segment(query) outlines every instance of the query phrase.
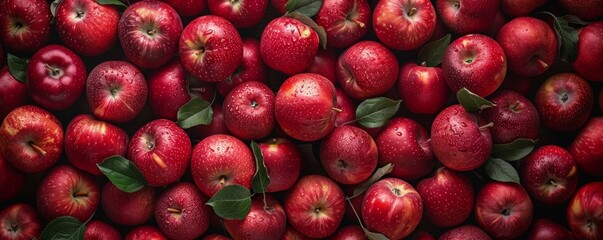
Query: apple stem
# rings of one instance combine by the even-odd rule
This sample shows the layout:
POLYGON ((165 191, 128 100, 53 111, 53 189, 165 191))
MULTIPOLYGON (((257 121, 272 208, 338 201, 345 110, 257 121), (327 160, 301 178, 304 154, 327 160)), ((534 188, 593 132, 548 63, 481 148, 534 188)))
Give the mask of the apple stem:
POLYGON ((482 129, 489 128, 494 126, 493 122, 490 122, 487 124, 479 127, 480 131, 482 129))
POLYGON ((220 179, 220 185, 224 185, 226 180, 226 177, 225 176, 221 176, 220 179))
POLYGON ((169 213, 174 213, 178 214, 182 213, 182 210, 175 208, 168 207, 167 210, 169 213))
POLYGON ((42 155, 46 155, 46 151, 45 151, 40 147, 34 143, 32 142, 30 142, 29 145, 36 151, 42 155))
POLYGON ((365 227, 362 222, 362 221, 357 212, 350 199, 351 199, 350 197, 346 197, 346 199, 348 202, 359 223, 359 224, 361 227, 361 228, 365 229, 365 227))
POLYGON ((365 24, 357 19, 354 19, 350 20, 357 24, 360 28, 365 28, 366 26, 365 24))
POLYGON ((341 113, 343 110, 341 108, 333 107, 332 106, 332 110, 336 112, 341 113))
POLYGON ((423 61, 421 64, 421 66, 426 67, 427 65, 426 61, 423 61))
POLYGON ((89 193, 84 191, 78 191, 80 192, 76 192, 74 195, 73 193, 73 197, 77 198, 80 197, 88 197, 89 195, 89 193))
POLYGON ((60 70, 56 69, 57 68, 54 68, 48 64, 44 64, 44 67, 50 71, 52 76, 55 77, 60 74, 60 70))
POLYGON ((417 12, 417 8, 416 7, 412 7, 414 8, 411 8, 407 15, 407 16, 411 17, 417 12))
POLYGON ((549 65, 541 59, 540 58, 536 58, 538 62, 542 67, 546 69, 547 67, 548 69, 549 65))

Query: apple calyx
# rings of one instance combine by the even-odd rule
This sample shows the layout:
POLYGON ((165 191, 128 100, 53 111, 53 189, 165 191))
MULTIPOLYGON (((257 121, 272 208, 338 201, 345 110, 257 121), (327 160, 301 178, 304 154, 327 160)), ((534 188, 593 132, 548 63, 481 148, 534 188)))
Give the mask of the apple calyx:
POLYGON ((501 213, 501 214, 505 216, 509 216, 511 214, 511 210, 508 208, 506 208, 502 210, 501 213))
POLYGON ((51 76, 56 78, 60 76, 61 74, 61 70, 58 68, 53 67, 48 64, 44 64, 44 67, 49 70, 49 71, 51 75, 51 76))

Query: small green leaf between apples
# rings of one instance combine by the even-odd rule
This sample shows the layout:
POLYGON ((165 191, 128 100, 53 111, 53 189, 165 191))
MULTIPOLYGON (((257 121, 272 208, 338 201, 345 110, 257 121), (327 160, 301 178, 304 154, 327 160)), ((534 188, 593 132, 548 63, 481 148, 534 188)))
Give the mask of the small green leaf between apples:
POLYGON ((24 59, 9 53, 7 55, 7 66, 8 64, 10 74, 18 81, 22 83, 26 83, 26 70, 28 62, 28 59, 24 59))
POLYGON ((122 2, 118 0, 96 0, 97 3, 104 5, 114 5, 118 6, 127 7, 127 5, 122 2))
POLYGON ((310 18, 316 15, 319 11, 322 5, 323 1, 321 0, 289 0, 285 5, 285 10, 289 13, 295 12, 295 11, 300 13, 310 18))
POLYGON ((451 41, 451 34, 448 34, 443 37, 437 40, 428 43, 424 45, 418 53, 417 64, 421 65, 425 64, 425 66, 430 67, 434 67, 441 64, 443 56, 447 48, 451 41))
POLYGON ((401 100, 394 100, 384 97, 379 97, 365 100, 359 104, 356 110, 356 120, 363 126, 369 128, 373 128, 382 127, 389 119, 395 115, 398 110, 400 106, 401 100))
POLYGON ((367 228, 363 227, 362 228, 363 232, 364 231, 366 237, 370 240, 389 240, 386 236, 382 234, 369 231, 367 228))
POLYGON ((198 98, 192 98, 191 100, 182 106, 179 110, 177 114, 177 123, 181 128, 185 129, 193 127, 199 125, 208 125, 211 123, 213 115, 213 111, 210 103, 202 99, 198 98))
POLYGON ((212 207, 217 215, 225 219, 238 219, 240 220, 245 219, 251 208, 251 196, 250 191, 246 188, 240 185, 235 184, 231 185, 225 186, 218 191, 206 204, 212 207))
POLYGON ((510 143, 502 144, 494 144, 492 150, 492 156, 496 158, 502 159, 508 161, 516 161, 521 159, 525 157, 532 152, 535 146, 536 142, 535 140, 523 138, 519 138, 510 143))
POLYGON ((81 222, 75 218, 70 216, 62 216, 56 218, 46 225, 40 236, 40 240, 83 240, 84 238, 85 224, 81 222))
POLYGON ((520 184, 520 179, 517 170, 508 162, 501 159, 494 158, 490 158, 484 165, 484 169, 488 176, 492 179, 496 181, 505 182, 512 182, 520 184))
POLYGON ((459 102, 464 109, 468 112, 476 112, 491 107, 496 106, 495 104, 481 97, 465 88, 463 88, 458 91, 456 95, 459 102))
POLYGON ((393 168, 393 164, 392 163, 388 163, 388 164, 382 167, 377 169, 370 178, 361 183, 356 186, 353 192, 353 195, 348 198, 353 198, 358 196, 365 192, 366 191, 376 182, 384 176, 392 172, 393 168))
POLYGON ((135 192, 141 189, 146 185, 146 181, 144 177, 134 163, 127 159, 119 155, 115 155, 104 159, 101 163, 97 165, 101 172, 108 177, 109 180, 119 189, 124 192, 129 192, 127 193, 135 192))
POLYGON ((327 35, 325 29, 321 26, 320 26, 313 20, 309 17, 296 11, 288 14, 287 15, 292 18, 298 20, 307 26, 313 29, 317 34, 319 38, 319 43, 322 48, 325 49, 327 48, 327 35))
POLYGON ((266 167, 264 161, 263 155, 259 146, 255 141, 251 141, 251 146, 255 159, 256 167, 256 171, 254 176, 252 180, 252 188, 255 193, 265 193, 270 182, 270 178, 266 167))
POLYGON ((558 17, 553 14, 549 12, 543 12, 549 15, 553 18, 553 25, 555 32, 557 36, 559 52, 560 59, 565 62, 569 63, 574 61, 577 55, 578 31, 569 25, 569 21, 576 21, 576 19, 572 17, 558 17))
POLYGON ((565 19, 568 23, 585 26, 589 24, 591 23, 587 21, 585 21, 576 16, 572 15, 565 15, 561 17, 561 18, 565 19))

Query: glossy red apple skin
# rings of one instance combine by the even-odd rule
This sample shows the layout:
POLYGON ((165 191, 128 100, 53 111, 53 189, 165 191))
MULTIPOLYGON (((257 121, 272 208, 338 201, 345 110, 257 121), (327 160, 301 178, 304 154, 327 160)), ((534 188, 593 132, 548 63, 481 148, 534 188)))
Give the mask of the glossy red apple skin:
POLYGON ((301 233, 312 238, 324 238, 334 233, 342 221, 345 209, 345 196, 342 190, 334 181, 327 177, 320 175, 306 175, 298 180, 292 188, 287 191, 284 202, 284 207, 288 222, 297 230, 301 233))
POLYGON ((379 166, 383 166, 389 163, 394 164, 391 176, 407 180, 420 178, 428 174, 433 168, 435 161, 434 155, 429 143, 429 133, 419 123, 409 118, 397 117, 390 120, 382 129, 376 138, 376 142, 378 147, 379 166))
POLYGON ((224 226, 233 239, 247 239, 251 240, 278 239, 282 239, 287 225, 287 221, 285 211, 282 205, 275 198, 270 195, 262 196, 258 195, 252 198, 251 209, 247 216, 243 220, 233 219, 232 220, 226 219, 224 221, 224 226))
POLYGON ((296 19, 283 16, 274 19, 265 27, 260 40, 260 48, 261 56, 265 64, 275 70, 290 75, 301 73, 311 65, 318 52, 319 46, 319 39, 318 35, 313 29, 296 19))
POLYGON ((287 12, 285 8, 285 4, 286 4, 288 0, 270 0, 271 4, 276 11, 281 14, 285 14, 287 12))
POLYGON ((212 0, 208 0, 208 7, 211 14, 225 18, 237 28, 246 28, 251 27, 259 23, 265 16, 269 0, 241 1, 212 0))
POLYGON ((568 149, 575 161, 580 172, 591 176, 598 177, 603 176, 603 170, 599 167, 603 162, 603 149, 600 147, 603 143, 603 117, 592 117, 574 139, 568 149))
POLYGON ((507 14, 508 16, 513 17, 527 16, 534 10, 548 2, 550 0, 536 0, 532 1, 514 0, 500 0, 500 6, 503 12, 507 14))
POLYGON ((327 79, 321 75, 310 73, 304 73, 289 77, 280 87, 275 99, 275 117, 279 125, 287 135, 298 140, 305 141, 315 141, 322 138, 332 131, 336 118, 336 93, 333 84, 327 79))
POLYGON ((124 240, 168 240, 168 238, 162 234, 162 233, 157 227, 150 225, 143 225, 134 228, 127 233, 124 238, 124 240))
POLYGON ((143 68, 154 68, 162 65, 169 61, 175 54, 178 48, 178 43, 180 35, 183 29, 180 17, 176 11, 168 4, 158 1, 140 1, 129 6, 121 15, 118 27, 119 39, 123 50, 127 58, 134 64, 143 68))
POLYGON ((224 80, 234 72, 241 62, 243 54, 243 45, 241 37, 234 26, 224 18, 210 15, 206 15, 197 18, 186 25, 180 37, 179 44, 179 53, 183 66, 195 77, 203 81, 210 82, 218 82, 224 80))
POLYGON ((165 186, 177 182, 184 174, 189 164, 192 150, 192 145, 190 139, 184 130, 175 123, 165 119, 157 119, 146 124, 134 133, 130 141, 128 148, 128 157, 138 168, 146 180, 148 185, 155 186, 165 186))
POLYGON ((447 47, 442 60, 442 67, 443 75, 451 90, 455 92, 464 87, 483 98, 493 93, 502 83, 505 78, 507 70, 507 60, 502 47, 493 39, 485 35, 477 34, 469 34, 461 37, 455 40, 447 47))
POLYGON ((315 17, 316 23, 325 29, 327 36, 327 45, 336 48, 346 48, 361 39, 369 30, 371 23, 371 10, 367 0, 324 0, 320 9, 315 17))
POLYGON ((560 73, 550 77, 542 84, 536 93, 534 103, 539 112, 543 125, 552 130, 564 132, 575 131, 584 125, 588 119, 592 110, 594 99, 592 90, 588 82, 578 75, 574 73, 560 73))
POLYGON ((487 161, 492 149, 492 140, 490 131, 487 127, 483 127, 483 121, 480 116, 474 113, 469 113, 464 110, 461 105, 456 104, 448 107, 441 111, 436 117, 433 122, 431 130, 431 144, 432 150, 439 161, 447 167, 457 171, 468 171, 477 168, 487 161))
POLYGON ((339 57, 337 65, 337 78, 340 85, 349 97, 354 99, 361 100, 385 94, 389 90, 395 85, 399 72, 399 67, 398 62, 393 52, 380 43, 373 41, 361 41, 347 48, 339 57))
POLYGON ((571 14, 577 16, 582 19, 587 21, 592 20, 596 20, 603 16, 603 2, 595 0, 558 0, 559 4, 571 14))
POLYGON ((234 184, 238 184, 248 188, 251 188, 251 180, 255 172, 255 162, 252 156, 251 150, 240 140, 232 136, 219 134, 206 137, 194 147, 191 159, 191 167, 192 176, 196 184, 205 195, 211 197, 224 186, 234 184))
POLYGON ((147 101, 148 90, 147 83, 144 76, 138 68, 128 62, 122 61, 107 61, 98 65, 89 73, 86 85, 86 95, 89 107, 95 116, 101 120, 117 123, 123 123, 131 121, 141 112, 147 101))
POLYGON ((154 215, 160 229, 166 236, 172 239, 195 239, 201 236, 208 229, 211 210, 210 207, 204 204, 208 200, 193 183, 185 182, 180 182, 171 186, 165 190, 158 196, 154 212, 154 215))
POLYGON ((3 48, 8 52, 20 54, 30 54, 35 52, 39 49, 46 45, 49 40, 51 33, 51 17, 50 6, 48 2, 44 0, 6 0, 2 2, 4 7, 0 11, 0 38, 3 48))
POLYGON ((418 65, 412 62, 408 62, 401 67, 399 76, 397 82, 397 88, 403 103, 412 113, 427 114, 435 114, 443 108, 449 98, 450 90, 443 75, 442 69, 439 67, 428 67, 418 65))
POLYGON ((84 234, 84 239, 89 240, 118 240, 122 239, 121 233, 114 227, 102 221, 98 220, 93 220, 86 224, 86 228, 84 234))
POLYGON ((100 201, 100 189, 95 179, 87 173, 82 172, 69 165, 60 165, 50 170, 42 180, 38 187, 36 194, 37 208, 40 214, 45 220, 50 221, 61 216, 71 216, 83 222, 89 219, 97 209, 100 201))
POLYGON ((456 240, 463 239, 484 240, 491 240, 492 238, 485 232, 480 228, 476 226, 472 225, 465 225, 450 229, 442 234, 438 239, 441 240, 456 240))
POLYGON ((17 108, 10 112, 4 119, 0 128, 0 149, 4 158, 19 170, 28 173, 42 172, 48 169, 58 161, 63 150, 63 146, 64 136, 61 124, 55 115, 39 107, 32 105, 26 105, 17 108))
POLYGON ((517 92, 504 90, 491 95, 488 100, 497 105, 486 109, 482 110, 482 116, 486 122, 491 122, 494 124, 490 129, 493 143, 497 144, 508 143, 512 142, 516 139, 520 138, 537 139, 540 125, 540 118, 537 110, 533 103, 528 99, 517 92))
POLYGON ((43 226, 36 210, 33 206, 25 203, 17 203, 4 207, 0 212, 0 238, 10 240, 29 240, 38 238, 43 230, 43 226))
POLYGON ((526 77, 533 77, 541 75, 550 68, 553 64, 557 55, 558 44, 556 35, 552 28, 545 22, 539 19, 531 17, 518 17, 508 22, 500 29, 496 38, 497 41, 503 49, 508 62, 508 70, 519 76, 526 77))
POLYGON ((193 0, 160 0, 168 4, 176 10, 181 17, 191 17, 199 15, 207 9, 207 1, 201 0, 203 1, 193 0))
POLYGON ((144 186, 141 190, 131 193, 123 192, 110 182, 107 182, 104 186, 101 193, 101 205, 105 214, 109 220, 117 224, 134 226, 142 224, 148 221, 153 216, 157 195, 157 191, 154 187, 144 186))
POLYGON ((13 167, 7 160, 6 161, 0 152, 0 182, 3 184, 0 184, 0 202, 1 202, 15 198, 22 190, 26 179, 26 175, 22 172, 13 167))
POLYGON ((216 89, 220 95, 225 96, 235 87, 238 85, 248 81, 259 81, 265 83, 268 81, 270 73, 270 69, 265 65, 261 58, 260 47, 259 41, 252 38, 243 39, 243 55, 241 63, 235 72, 230 76, 224 80, 216 83, 216 89))
POLYGON ((476 203, 474 213, 478 224, 489 234, 496 239, 512 239, 518 237, 529 228, 533 215, 533 207, 531 199, 521 185, 515 183, 493 182, 489 182, 481 187, 476 197, 476 203))
POLYGON ((547 145, 537 149, 523 159, 520 170, 520 175, 523 185, 534 201, 542 203, 550 206, 559 205, 569 200, 577 188, 578 180, 578 172, 575 161, 572 156, 568 151, 561 147, 553 145, 547 145))
POLYGON ((271 133, 276 123, 274 115, 275 96, 271 89, 264 83, 256 81, 249 81, 241 84, 232 89, 224 99, 223 106, 224 121, 230 133, 238 138, 246 140, 259 139, 266 137, 271 133))
POLYGON ((22 83, 17 80, 10 74, 8 66, 4 66, 0 71, 0 119, 4 119, 9 112, 18 107, 25 105, 28 99, 27 86, 25 83, 22 83))
POLYGON ((358 125, 354 121, 356 117, 356 106, 355 102, 346 95, 344 91, 339 88, 336 88, 336 102, 337 108, 341 110, 340 112, 337 112, 335 123, 335 127, 347 125, 351 125, 353 126, 358 125))
POLYGON ((336 75, 336 67, 338 56, 338 54, 331 48, 324 49, 320 48, 318 52, 314 59, 314 61, 304 72, 311 73, 315 73, 323 76, 330 80, 336 87, 338 83, 336 75))
POLYGON ((152 111, 157 117, 174 121, 177 121, 177 113, 180 108, 189 101, 191 97, 189 93, 189 83, 187 79, 188 74, 180 62, 179 58, 174 58, 173 60, 156 69, 148 75, 148 103, 152 111))
POLYGON ((374 10, 373 19, 373 28, 379 40, 389 47, 398 50, 406 51, 416 49, 425 44, 431 37, 435 29, 436 23, 436 11, 430 0, 414 0, 410 1, 394 0, 385 0, 378 3, 374 10))
POLYGON ((603 65, 603 60, 596 56, 601 56, 603 53, 603 44, 600 40, 603 33, 603 21, 599 21, 587 25, 580 31, 578 36, 577 55, 576 59, 572 63, 572 68, 579 74, 590 81, 603 82, 603 68, 599 67, 603 65))
POLYGON ((467 176, 441 166, 432 177, 426 178, 420 181, 416 187, 417 191, 423 200, 425 218, 431 223, 439 227, 450 227, 458 225, 465 221, 470 216, 474 204, 475 192, 472 184, 467 176))
POLYGON ((370 177, 377 166, 378 158, 378 151, 377 146, 373 138, 366 132, 359 127, 351 126, 340 126, 335 129, 321 141, 319 152, 319 158, 323 167, 326 171, 329 177, 339 183, 344 184, 358 184, 364 181, 370 177))
POLYGON ((365 234, 362 228, 358 225, 347 225, 349 226, 342 227, 333 235, 328 239, 335 240, 364 240, 368 239, 365 235, 365 234))
POLYGON ((191 136, 191 140, 201 140, 212 135, 217 134, 223 134, 230 135, 225 123, 221 104, 214 103, 211 107, 213 112, 211 124, 207 125, 199 125, 189 129, 187 131, 191 136))
POLYGON ((571 232, 570 232, 562 226, 546 218, 541 218, 533 221, 531 230, 527 238, 529 240, 569 240, 574 239, 571 232))
POLYGON ((603 224, 603 215, 601 214, 603 210, 603 182, 590 182, 580 187, 570 202, 568 206, 566 218, 570 229, 576 238, 590 240, 603 239, 603 232, 600 228, 603 224))
POLYGON ((55 18, 56 24, 56 30, 62 42, 68 47, 79 54, 86 56, 98 56, 110 50, 118 42, 118 27, 120 14, 114 6, 101 4, 93 0, 64 0, 57 6, 55 18))
POLYGON ((496 13, 499 7, 499 0, 462 0, 458 1, 454 0, 436 0, 436 8, 444 23, 452 32, 463 35, 464 34, 485 32, 490 27, 496 15, 496 13))
POLYGON ((105 158, 116 155, 126 156, 127 151, 128 141, 129 139, 128 134, 121 128, 112 124, 96 119, 91 115, 87 114, 80 114, 73 118, 65 130, 65 152, 70 163, 74 166, 91 174, 98 175, 102 174, 97 165, 102 162, 105 158))
POLYGON ((267 170, 270 177, 270 182, 267 187, 267 192, 275 192, 287 190, 293 186, 297 180, 301 171, 302 157, 299 149, 294 143, 285 138, 274 138, 258 144, 262 153, 267 170))
POLYGON ((68 108, 76 102, 83 93, 86 83, 87 73, 86 68, 82 59, 69 49, 60 45, 52 44, 44 47, 37 51, 30 59, 26 70, 28 91, 30 96, 38 105, 51 110, 60 110, 68 108))
POLYGON ((367 228, 372 231, 381 233, 390 239, 400 239, 409 235, 418 225, 423 213, 423 206, 421 197, 417 191, 408 183, 398 178, 385 178, 373 184, 365 193, 362 205, 362 218, 367 228))

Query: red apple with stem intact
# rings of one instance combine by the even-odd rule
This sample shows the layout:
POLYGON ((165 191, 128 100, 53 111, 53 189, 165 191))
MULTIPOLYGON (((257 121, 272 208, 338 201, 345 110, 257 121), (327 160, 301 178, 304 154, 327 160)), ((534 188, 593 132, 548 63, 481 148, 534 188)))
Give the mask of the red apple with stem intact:
POLYGON ((459 34, 480 33, 486 31, 491 25, 496 15, 496 13, 499 7, 499 0, 436 0, 436 8, 444 24, 453 32, 459 34))
POLYGON ((16 108, 20 106, 25 105, 28 99, 27 86, 26 84, 19 81, 13 77, 9 70, 8 66, 4 66, 0 71, 0 119, 4 119, 9 112, 16 108))
POLYGON ((265 165, 271 182, 267 186, 267 192, 277 192, 286 190, 292 187, 296 182, 301 171, 302 157, 299 149, 294 143, 284 138, 273 138, 258 144, 263 156, 265 165))
POLYGON ((590 182, 580 187, 568 205, 566 217, 569 227, 576 238, 588 240, 603 239, 603 232, 600 227, 603 226, 603 203, 603 182, 598 182, 590 182))
POLYGON ((156 227, 151 225, 144 225, 132 229, 125 235, 124 240, 168 240, 168 238, 162 234, 160 230, 156 227))
POLYGON ((412 113, 427 114, 435 114, 443 108, 449 98, 450 90, 443 75, 442 69, 439 67, 428 67, 410 62, 405 64, 401 67, 397 83, 397 88, 403 103, 412 113))
POLYGON ((171 186, 165 190, 158 196, 154 212, 157 223, 162 232, 171 239, 196 239, 202 235, 208 229, 211 210, 209 206, 203 204, 208 200, 193 183, 186 182, 180 182, 171 186))
POLYGON ((233 239, 259 240, 270 239, 282 239, 287 226, 287 221, 285 211, 282 205, 271 195, 256 195, 252 199, 250 212, 247 215, 243 220, 235 219, 224 219, 224 226, 225 228, 233 239))
POLYGON ((259 41, 251 38, 243 39, 243 55, 241 63, 234 73, 224 80, 216 83, 216 89, 220 95, 225 96, 235 87, 243 82, 252 81, 258 81, 266 83, 268 80, 270 74, 269 69, 263 62, 261 58, 259 41))
POLYGON ((7 52, 22 54, 30 54, 35 52, 39 49, 46 45, 49 40, 51 33, 51 19, 50 4, 45 0, 5 0, 2 2, 3 6, 0 10, 0 42, 7 52))
POLYGON ((181 17, 190 17, 199 15, 206 10, 207 6, 207 1, 203 0, 199 1, 200 0, 160 0, 168 4, 176 10, 181 17))
POLYGON ((113 226, 99 220, 93 220, 86 224, 84 235, 84 239, 89 240, 118 240, 122 239, 121 233, 113 226))
POLYGON ((436 25, 436 11, 430 0, 412 0, 408 1, 398 0, 385 0, 379 2, 374 10, 373 17, 373 26, 376 34, 380 41, 389 47, 399 50, 406 51, 416 49, 422 46, 429 40, 435 29, 436 25))
POLYGON ((483 109, 481 114, 487 123, 492 121, 493 125, 490 129, 493 143, 501 144, 512 142, 518 138, 537 139, 540 125, 540 118, 536 108, 529 99, 518 93, 513 91, 504 90, 496 93, 489 97, 489 100, 496 105, 489 108, 483 109))
POLYGON ((541 218, 533 221, 531 229, 529 234, 527 237, 528 240, 569 240, 574 239, 572 233, 559 224, 554 222, 549 219, 545 218, 541 218))
POLYGON ((321 26, 325 29, 327 36, 327 45, 336 48, 346 48, 361 39, 369 30, 371 22, 371 10, 367 0, 324 0, 322 5, 315 18, 317 24, 321 26))
POLYGON ((79 54, 86 56, 98 56, 110 50, 118 40, 118 27, 120 15, 115 6, 101 4, 94 0, 63 0, 57 6, 55 15, 56 29, 59 37, 65 45, 79 54))
POLYGON ((568 149, 573 157, 580 172, 595 177, 599 177, 603 176, 603 169, 599 167, 603 162, 603 148, 599 147, 603 145, 603 117, 592 117, 574 139, 568 149))
POLYGON ((16 204, 9 205, 3 208, 0 212, 0 239, 13 240, 24 240, 37 239, 41 234, 43 227, 42 223, 35 208, 28 204, 24 203, 14 203, 16 204))
POLYGON ((107 182, 104 186, 101 193, 101 204, 104 212, 108 219, 115 223, 125 225, 139 225, 145 223, 153 216, 157 195, 157 190, 152 187, 146 186, 138 191, 131 193, 127 193, 120 190, 112 182, 107 182))
POLYGON ((603 55, 603 44, 599 37, 603 35, 603 20, 589 24, 581 29, 578 36, 577 51, 577 57, 572 63, 572 67, 578 74, 591 81, 595 81, 599 82, 603 81, 603 63, 603 59, 597 56, 603 55))
POLYGON ((266 137, 271 133, 275 125, 274 109, 275 103, 275 96, 271 89, 264 83, 256 81, 248 81, 237 86, 229 92, 224 99, 223 106, 224 121, 230 133, 238 138, 246 140, 259 139, 266 137))
POLYGON ((476 226, 472 225, 464 225, 459 227, 453 228, 443 233, 438 239, 441 240, 458 240, 462 239, 483 240, 491 240, 492 238, 485 232, 480 228, 476 226))
POLYGON ((246 28, 251 27, 259 23, 264 18, 269 0, 251 0, 253 1, 243 0, 228 1, 222 0, 208 0, 208 6, 211 14, 225 18, 237 28, 246 28))

